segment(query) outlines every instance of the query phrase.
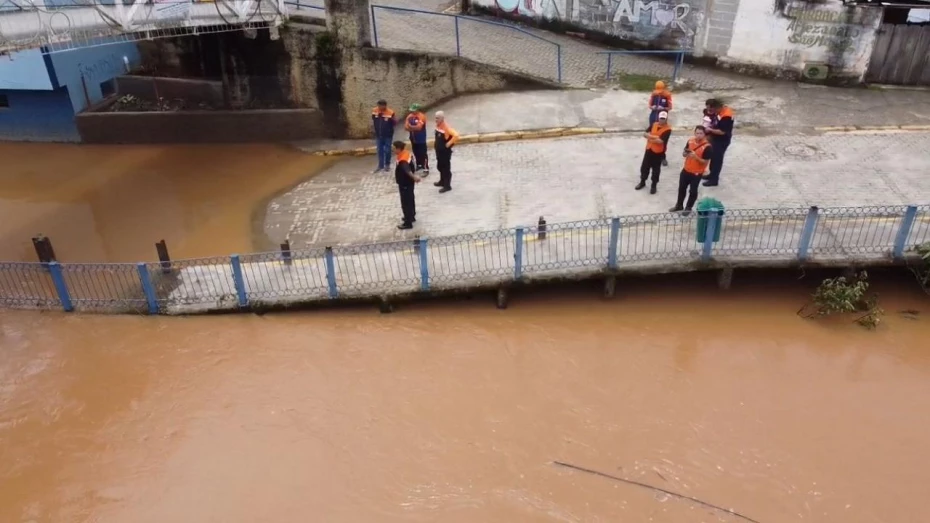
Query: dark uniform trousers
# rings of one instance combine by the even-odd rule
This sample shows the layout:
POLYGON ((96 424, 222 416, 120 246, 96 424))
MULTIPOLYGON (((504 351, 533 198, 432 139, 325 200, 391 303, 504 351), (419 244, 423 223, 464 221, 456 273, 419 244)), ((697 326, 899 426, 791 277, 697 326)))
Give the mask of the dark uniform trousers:
POLYGON ((398 184, 398 188, 400 197, 400 201, 403 215, 403 222, 406 224, 412 224, 416 216, 416 211, 414 187, 416 187, 412 184, 398 184))
POLYGON ((678 195, 675 208, 680 209, 692 210, 698 195, 700 184, 702 177, 682 170, 680 175, 678 191, 678 195), (687 205, 683 207, 686 192, 688 196, 687 205))
POLYGON ((706 178, 708 182, 715 183, 719 183, 719 178, 723 165, 726 152, 730 144, 730 140, 716 139, 712 141, 711 157, 710 160, 709 173, 706 178))
POLYGON ((441 187, 447 188, 451 188, 451 177, 452 179, 451 163, 452 149, 445 148, 443 149, 436 149, 437 168, 440 173, 440 178, 439 182, 441 187))
POLYGON ((426 143, 419 143, 411 142, 412 148, 412 152, 414 156, 416 165, 414 169, 418 171, 430 168, 429 167, 428 158, 428 149, 426 143))
POLYGON ((641 181, 645 183, 651 170, 651 182, 652 186, 656 186, 658 184, 660 176, 662 161, 665 156, 663 153, 657 153, 648 148, 645 152, 641 166, 641 181))

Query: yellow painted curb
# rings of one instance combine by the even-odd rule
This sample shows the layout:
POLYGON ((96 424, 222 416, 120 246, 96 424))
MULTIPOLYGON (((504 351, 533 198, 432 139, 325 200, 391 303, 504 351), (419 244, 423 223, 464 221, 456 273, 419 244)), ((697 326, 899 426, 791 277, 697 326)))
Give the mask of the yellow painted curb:
MULTIPOLYGON (((463 135, 459 137, 459 143, 463 144, 476 143, 490 143, 517 140, 527 140, 577 136, 583 135, 637 133, 643 131, 638 129, 604 128, 595 128, 578 127, 574 128, 555 128, 521 131, 511 131, 477 134, 463 135)), ((848 133, 857 134, 865 132, 914 131, 930 131, 930 125, 902 125, 900 126, 828 126, 814 127, 814 131, 829 133, 848 133)), ((375 146, 361 148, 315 151, 309 154, 319 156, 363 156, 375 154, 375 146)), ((672 128, 674 132, 690 132, 692 127, 685 126, 672 128)), ((435 141, 431 139, 427 141, 427 147, 432 148, 435 141)), ((742 129, 757 128, 756 126, 747 126, 742 129)))
POLYGON ((603 134, 607 131, 603 128, 586 128, 580 127, 578 128, 569 128, 563 132, 562 136, 573 136, 582 135, 599 134, 603 134))
POLYGON ((814 130, 822 132, 835 132, 850 131, 855 130, 855 127, 843 126, 825 126, 823 127, 815 127, 814 130))
POLYGON ((498 132, 494 133, 490 133, 479 135, 478 142, 483 143, 488 143, 506 141, 519 139, 519 133, 509 132, 498 132))
POLYGON ((523 139, 531 139, 550 138, 562 136, 562 134, 567 130, 564 128, 552 128, 554 129, 549 129, 529 131, 523 131, 516 133, 523 139))

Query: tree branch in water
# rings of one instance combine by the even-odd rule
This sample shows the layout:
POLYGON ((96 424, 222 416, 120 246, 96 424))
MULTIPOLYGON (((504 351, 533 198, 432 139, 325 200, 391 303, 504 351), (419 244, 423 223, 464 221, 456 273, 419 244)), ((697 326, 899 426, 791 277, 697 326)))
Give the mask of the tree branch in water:
POLYGON ((656 491, 681 499, 691 501, 712 509, 732 515, 743 519, 751 523, 760 523, 760 522, 732 510, 721 507, 698 499, 644 483, 615 476, 602 472, 559 461, 553 461, 552 463, 559 466, 590 474, 656 491))

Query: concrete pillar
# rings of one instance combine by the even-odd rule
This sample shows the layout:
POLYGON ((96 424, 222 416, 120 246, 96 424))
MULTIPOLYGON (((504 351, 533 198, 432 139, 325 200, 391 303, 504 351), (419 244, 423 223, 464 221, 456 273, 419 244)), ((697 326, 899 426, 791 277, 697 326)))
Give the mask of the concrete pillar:
POLYGON ((498 288, 497 294, 496 305, 498 309, 506 309, 508 305, 509 299, 509 295, 508 288, 503 285, 498 288))
POLYGON ((369 0, 324 0, 327 29, 334 34, 337 40, 343 45, 349 47, 371 47, 371 12, 369 0))
POLYGON ((615 275, 610 275, 605 279, 604 294, 606 298, 613 298, 615 294, 616 284, 616 279, 617 279, 615 275))
POLYGON ((380 313, 385 314, 391 313, 394 311, 394 307, 393 303, 388 296, 380 296, 378 304, 380 313))
POLYGON ((725 267, 719 271, 717 279, 719 288, 723 290, 729 290, 731 286, 733 277, 733 273, 734 271, 732 267, 725 267))

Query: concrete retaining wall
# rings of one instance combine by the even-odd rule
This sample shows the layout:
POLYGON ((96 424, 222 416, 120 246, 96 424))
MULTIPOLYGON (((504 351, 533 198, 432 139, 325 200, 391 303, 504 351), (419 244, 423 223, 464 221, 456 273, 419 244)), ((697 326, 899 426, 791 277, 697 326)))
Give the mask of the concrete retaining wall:
POLYGON ((560 88, 557 84, 455 56, 386 50, 375 48, 365 48, 342 56, 342 66, 345 76, 343 102, 348 123, 347 133, 350 137, 363 138, 370 136, 372 108, 378 99, 385 98, 396 111, 401 112, 412 103, 416 102, 428 107, 461 94, 509 90, 560 88))
POLYGON ((621 47, 647 47, 653 49, 690 49, 694 57, 707 58, 724 66, 744 72, 776 77, 798 77, 812 65, 823 64, 829 66, 829 80, 838 83, 859 82, 864 78, 882 15, 882 9, 845 6, 842 0, 639 0, 542 0, 529 3, 516 0, 461 0, 465 12, 517 20, 556 32, 582 32, 589 39, 621 47))
POLYGON ((321 111, 313 109, 274 109, 272 110, 148 112, 85 112, 76 117, 78 131, 83 142, 100 144, 129 143, 236 143, 259 142, 286 142, 310 139, 324 134, 324 121, 321 111))
POLYGON ((207 80, 170 78, 126 75, 116 78, 117 92, 121 95, 131 95, 144 100, 154 100, 158 98, 173 99, 183 99, 195 103, 205 103, 214 106, 220 106, 224 103, 222 82, 207 80))
POLYGON ((465 8, 470 12, 526 21, 545 27, 553 27, 568 31, 581 31, 595 35, 601 35, 640 46, 655 49, 690 49, 694 47, 694 40, 705 20, 708 0, 613 0, 607 3, 596 0, 543 0, 532 2, 520 0, 464 0, 465 8))
MULTIPOLYGON (((811 64, 827 64, 830 68, 830 77, 834 80, 863 81, 882 16, 882 9, 846 7, 841 0, 824 0, 817 2, 805 0, 778 0, 774 9, 771 3, 758 0, 740 0, 732 26, 732 36, 724 54, 720 52, 721 47, 714 47, 722 64, 737 68, 749 66, 776 76, 798 76, 811 64)), ((727 10, 733 6, 727 3, 727 10)))

